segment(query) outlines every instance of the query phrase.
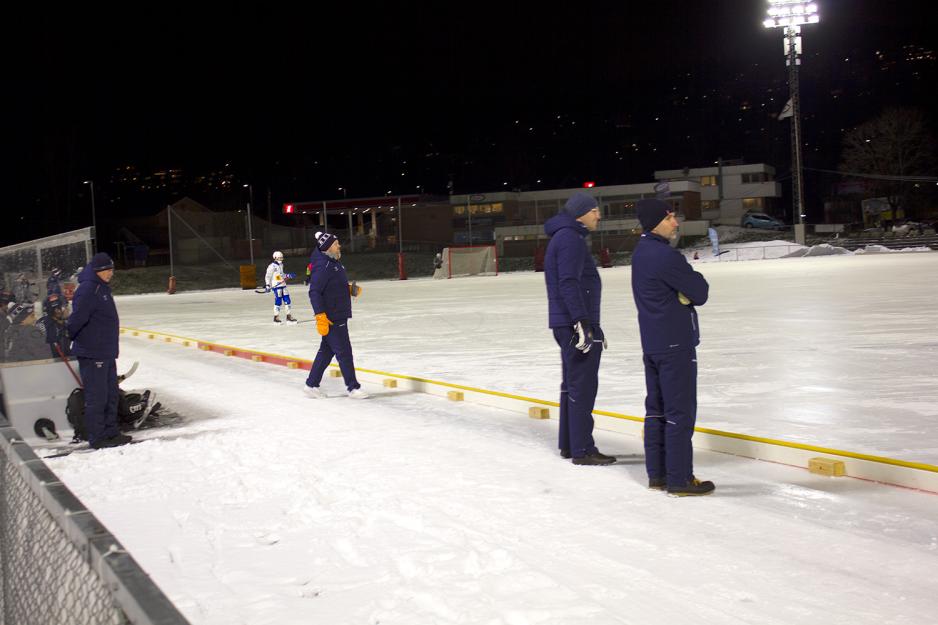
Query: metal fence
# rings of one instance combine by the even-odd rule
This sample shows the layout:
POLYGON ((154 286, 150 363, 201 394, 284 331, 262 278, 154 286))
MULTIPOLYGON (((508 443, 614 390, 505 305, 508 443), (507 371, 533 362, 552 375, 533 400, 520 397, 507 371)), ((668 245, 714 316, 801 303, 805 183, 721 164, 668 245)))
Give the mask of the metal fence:
MULTIPOLYGON (((800 250, 804 250, 803 246, 793 244, 789 245, 778 245, 743 247, 733 248, 725 247, 721 249, 721 253, 719 257, 719 261, 731 261, 754 260, 776 259, 783 258, 800 250)), ((701 252, 701 257, 710 256, 710 251, 701 252)))
POLYGON ((21 438, 4 417, 0 416, 0 585, 0 625, 184 625, 188 623, 115 538, 68 489, 21 438))

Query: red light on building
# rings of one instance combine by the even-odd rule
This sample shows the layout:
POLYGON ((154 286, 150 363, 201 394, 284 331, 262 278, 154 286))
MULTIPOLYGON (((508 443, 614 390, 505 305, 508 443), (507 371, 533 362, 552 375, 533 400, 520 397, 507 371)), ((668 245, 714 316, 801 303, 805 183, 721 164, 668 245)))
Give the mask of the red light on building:
POLYGON ((586 188, 591 188, 595 187, 595 182, 591 181, 588 181, 583 183, 583 187, 586 188))
POLYGON ((292 204, 284 204, 283 207, 283 213, 286 214, 290 214, 294 213, 294 205, 292 204))

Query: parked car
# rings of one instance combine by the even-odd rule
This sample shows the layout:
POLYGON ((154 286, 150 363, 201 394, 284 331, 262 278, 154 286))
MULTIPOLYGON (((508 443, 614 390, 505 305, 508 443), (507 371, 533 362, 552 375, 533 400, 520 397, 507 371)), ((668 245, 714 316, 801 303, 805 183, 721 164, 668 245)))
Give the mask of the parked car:
POLYGON ((790 227, 780 220, 765 214, 759 213, 748 213, 743 216, 742 225, 745 228, 754 228, 780 230, 786 230, 790 227))

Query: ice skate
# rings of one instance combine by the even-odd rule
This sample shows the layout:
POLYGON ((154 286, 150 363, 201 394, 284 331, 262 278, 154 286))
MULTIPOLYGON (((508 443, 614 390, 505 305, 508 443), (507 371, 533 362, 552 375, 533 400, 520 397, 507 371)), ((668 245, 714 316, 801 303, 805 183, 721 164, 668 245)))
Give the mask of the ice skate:
POLYGON ((354 399, 367 399, 371 396, 360 388, 356 388, 348 391, 348 397, 354 399))

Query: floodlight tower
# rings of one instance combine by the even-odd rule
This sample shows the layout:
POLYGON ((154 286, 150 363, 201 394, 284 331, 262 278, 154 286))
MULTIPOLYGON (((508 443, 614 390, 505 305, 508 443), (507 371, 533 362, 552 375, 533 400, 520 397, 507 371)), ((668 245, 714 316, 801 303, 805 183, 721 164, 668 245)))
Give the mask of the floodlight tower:
MULTIPOLYGON (((789 76, 791 129, 792 171, 792 204, 796 243, 805 244, 804 222, 805 214, 803 193, 800 106, 798 71, 802 49, 801 42, 801 25, 819 23, 818 7, 816 2, 809 0, 768 0, 768 15, 763 24, 766 28, 783 28, 784 40, 784 49, 789 76)), ((782 115, 789 116, 786 110, 782 115)))

